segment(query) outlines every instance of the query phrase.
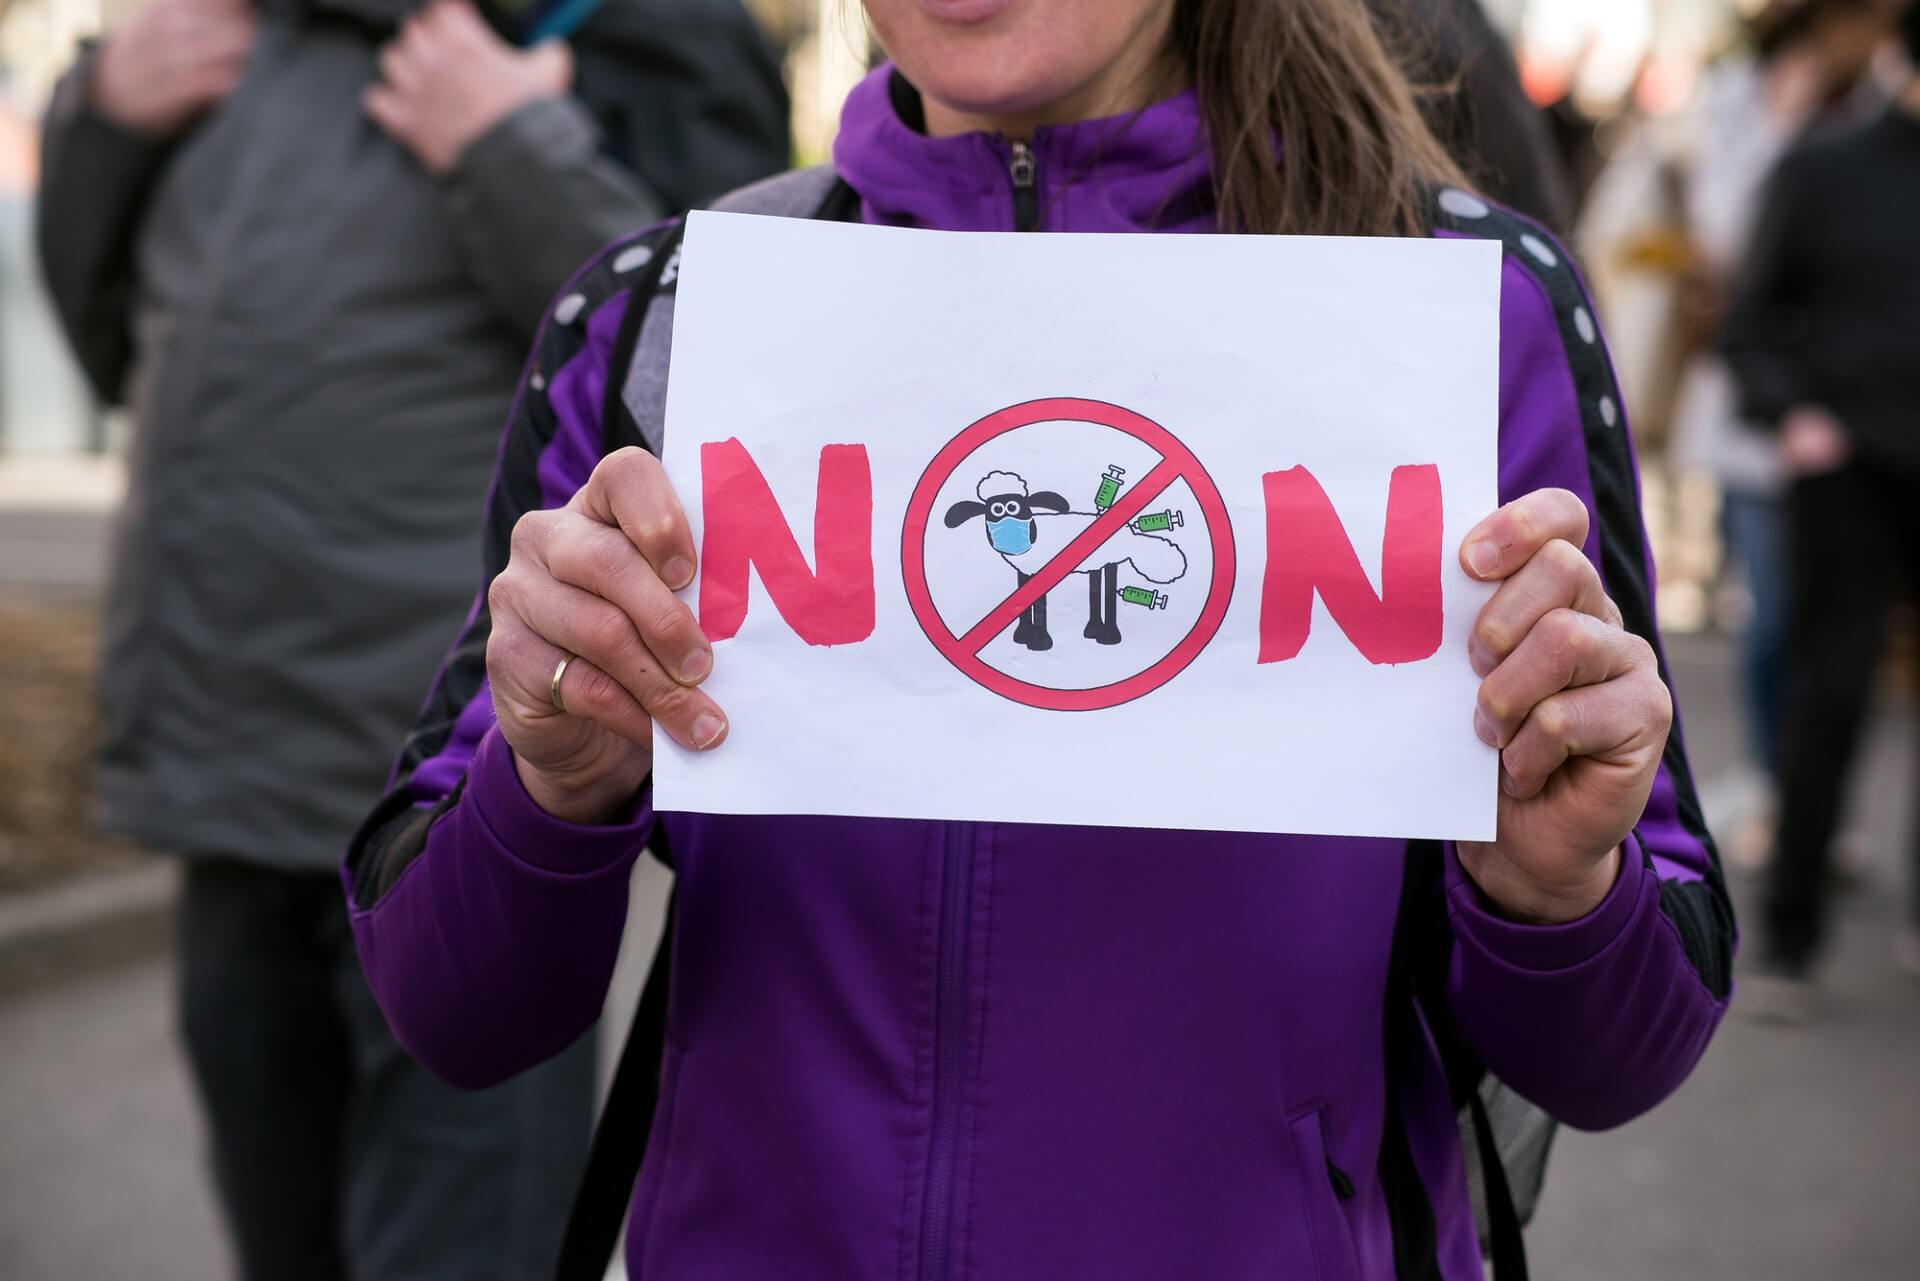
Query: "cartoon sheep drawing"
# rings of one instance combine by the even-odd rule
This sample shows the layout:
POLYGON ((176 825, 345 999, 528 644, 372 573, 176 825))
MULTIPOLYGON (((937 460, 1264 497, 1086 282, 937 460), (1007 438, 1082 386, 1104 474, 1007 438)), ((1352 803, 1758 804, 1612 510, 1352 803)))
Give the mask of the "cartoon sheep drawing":
MULTIPOLYGON (((1013 472, 993 471, 975 486, 979 501, 959 501, 944 514, 946 528, 955 529, 975 518, 983 518, 989 546, 1015 569, 1020 587, 1098 518, 1098 513, 1073 511, 1064 496, 1052 491, 1031 492, 1024 478, 1013 472)), ((1114 645, 1123 640, 1116 620, 1120 598, 1119 571, 1123 565, 1148 582, 1165 586, 1183 577, 1188 566, 1184 551, 1173 541, 1129 527, 1119 529, 1070 572, 1088 577, 1089 617, 1083 636, 1102 645, 1114 645)), ((1032 651, 1047 651, 1054 644, 1047 628, 1047 597, 1043 594, 1022 614, 1012 639, 1032 651)))

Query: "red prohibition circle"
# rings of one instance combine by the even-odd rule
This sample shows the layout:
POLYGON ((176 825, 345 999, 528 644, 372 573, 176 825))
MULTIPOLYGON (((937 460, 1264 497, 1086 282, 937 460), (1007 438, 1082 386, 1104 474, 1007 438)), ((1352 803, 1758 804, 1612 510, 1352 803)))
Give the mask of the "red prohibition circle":
POLYGON ((931 642, 963 674, 990 691, 1027 706, 1056 711, 1097 711, 1138 699, 1167 683, 1193 662, 1217 632, 1227 613, 1235 578, 1235 550, 1226 505, 1215 484, 1191 450, 1161 425, 1125 407, 1097 400, 1066 397, 1033 400, 998 410, 965 428, 932 458, 910 497, 902 534, 902 567, 905 590, 915 618, 931 642), (934 607, 925 572, 925 538, 938 492, 964 460, 984 444, 1019 428, 1054 420, 1090 422, 1116 429, 1159 451, 1162 461, 1119 497, 1090 529, 1048 564, 1072 558, 1069 568, 1047 581, 1047 569, 1032 577, 1048 591, 1112 532, 1090 540, 1088 535, 1110 524, 1124 525, 1175 482, 1185 480, 1206 519, 1213 555, 1213 575, 1205 604, 1193 628, 1174 648, 1140 674, 1090 689, 1060 689, 1020 680, 987 664, 978 654, 1020 612, 1014 609, 998 627, 989 625, 1020 592, 1010 596, 963 637, 954 636, 934 607))

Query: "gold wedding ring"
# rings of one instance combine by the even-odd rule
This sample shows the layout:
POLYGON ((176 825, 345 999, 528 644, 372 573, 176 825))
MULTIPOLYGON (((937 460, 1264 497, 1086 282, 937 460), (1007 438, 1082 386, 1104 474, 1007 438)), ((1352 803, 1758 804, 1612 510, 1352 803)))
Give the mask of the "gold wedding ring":
POLYGON ((570 653, 565 653, 555 669, 550 686, 550 699, 553 706, 563 714, 568 712, 562 692, 562 682, 569 665, 576 656, 570 653))

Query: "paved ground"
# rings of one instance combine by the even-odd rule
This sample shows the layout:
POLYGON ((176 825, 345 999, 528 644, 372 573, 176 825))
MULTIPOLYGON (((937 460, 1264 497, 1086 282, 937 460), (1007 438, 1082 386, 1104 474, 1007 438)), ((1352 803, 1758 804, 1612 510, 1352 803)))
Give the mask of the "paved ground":
MULTIPOLYGON (((1916 776, 1913 712, 1889 708, 1882 716, 1856 792, 1855 818, 1865 861, 1861 884, 1843 901, 1836 947, 1824 976, 1828 1016, 1815 1027, 1788 1029, 1729 1018, 1694 1076, 1673 1099, 1639 1122, 1605 1135, 1566 1134, 1552 1159, 1545 1202, 1529 1239, 1537 1276, 1549 1281, 1685 1278, 1701 1281, 1909 1281, 1920 1276, 1920 985, 1894 967, 1891 942, 1899 922, 1916 776)), ((1673 646, 1690 748, 1707 778, 1733 758, 1735 726, 1724 704, 1726 678, 1711 644, 1695 642, 1673 646)), ((1733 883, 1750 932, 1756 877, 1736 872, 1733 883)))
MULTIPOLYGON (((1864 885, 1843 903, 1843 936, 1828 976, 1832 1015, 1816 1029, 1782 1030, 1730 1020, 1700 1071, 1678 1097, 1646 1119, 1611 1135, 1568 1135, 1556 1153, 1540 1220, 1530 1235, 1535 1276, 1550 1281, 1686 1278, 1690 1281, 1910 1281, 1920 1269, 1920 986, 1895 973, 1890 958, 1906 811, 1914 794, 1911 713, 1891 711, 1881 725, 1862 790, 1861 824, 1869 857, 1864 885)), ((195 1122, 168 1019, 170 970, 151 961, 0 999, 0 1275, 10 1281, 140 1278, 144 1281, 215 1281, 229 1273, 202 1173, 195 1122)), ((1675 647, 1690 735, 1703 775, 1714 778, 1731 759, 1735 729, 1725 705, 1721 650, 1708 641, 1675 647)), ((662 885, 650 876, 636 918, 652 921, 662 885)), ((615 1003, 632 1001, 631 965, 615 1003)), ((1744 897, 1751 878, 1735 877, 1744 897)))
MULTIPOLYGON (((11 998, 0 987, 0 1281, 221 1281, 232 1273, 205 1173, 197 1117, 171 1021, 172 967, 150 960, 11 998)), ((668 877, 657 865, 643 864, 636 874, 633 926, 609 1002, 624 1029, 655 941, 668 877)))
POLYGON ((0 456, 0 584, 95 589, 106 573, 111 514, 124 490, 124 468, 117 457, 57 455, 45 456, 0 456))

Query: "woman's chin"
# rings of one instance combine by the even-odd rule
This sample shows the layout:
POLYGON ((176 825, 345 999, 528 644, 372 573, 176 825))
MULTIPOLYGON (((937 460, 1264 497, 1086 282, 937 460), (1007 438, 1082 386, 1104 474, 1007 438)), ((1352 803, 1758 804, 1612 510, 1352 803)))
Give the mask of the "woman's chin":
POLYGON ((1128 53, 1131 46, 1160 48, 1171 16, 1173 0, 864 0, 868 20, 894 62, 927 99, 974 121, 1018 121, 1102 78, 1118 64, 1149 63, 1152 55, 1128 53))

